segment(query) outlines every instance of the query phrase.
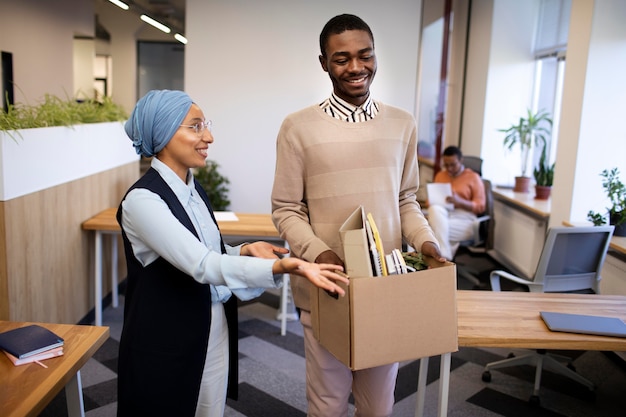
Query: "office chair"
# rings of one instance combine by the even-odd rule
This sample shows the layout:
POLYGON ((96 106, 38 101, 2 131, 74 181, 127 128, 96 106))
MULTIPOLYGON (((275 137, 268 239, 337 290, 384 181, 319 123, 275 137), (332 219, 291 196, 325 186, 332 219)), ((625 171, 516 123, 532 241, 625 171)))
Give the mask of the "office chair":
MULTIPOLYGON (((594 293, 599 293, 600 272, 608 249, 614 226, 588 226, 583 227, 550 227, 533 279, 526 279, 501 270, 492 271, 490 275, 492 291, 501 291, 500 279, 503 278, 527 286, 531 292, 565 292, 590 290, 594 293)), ((516 358, 511 354, 509 358, 486 364, 481 380, 491 382, 490 370, 517 365, 529 364, 536 365, 534 389, 529 401, 534 405, 540 405, 539 391, 543 367, 572 379, 586 386, 592 391, 596 388, 592 382, 576 373, 569 357, 547 353, 544 348, 516 358), (562 361, 568 362, 567 366, 562 364, 562 361)))
POLYGON ((479 174, 478 175, 482 177, 482 165, 483 161, 482 158, 475 156, 463 156, 462 161, 465 167, 469 168, 475 172, 479 174))

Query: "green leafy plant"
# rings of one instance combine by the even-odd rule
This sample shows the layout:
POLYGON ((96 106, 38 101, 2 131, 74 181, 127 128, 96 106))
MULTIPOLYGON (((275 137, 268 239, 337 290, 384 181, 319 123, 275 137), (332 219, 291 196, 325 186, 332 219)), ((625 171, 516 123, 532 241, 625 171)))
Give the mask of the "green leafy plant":
POLYGON ((228 189, 229 180, 218 172, 219 165, 215 161, 207 160, 206 165, 195 170, 194 175, 209 197, 212 208, 216 211, 223 211, 228 210, 230 203, 228 197, 229 187, 228 189))
POLYGON ((120 105, 114 103, 110 97, 105 97, 101 100, 87 100, 79 101, 71 99, 62 99, 54 95, 46 94, 41 102, 35 105, 25 104, 10 104, 6 112, 0 111, 0 131, 5 132, 15 139, 14 131, 20 137, 18 130, 23 129, 58 126, 72 126, 78 124, 123 121, 127 119, 128 115, 120 105))
POLYGON ((597 226, 608 223, 617 226, 626 223, 626 187, 619 177, 619 169, 615 167, 609 170, 607 169, 603 170, 600 175, 603 178, 602 185, 609 199, 611 206, 606 208, 607 212, 604 214, 590 210, 587 215, 587 219, 597 226))
POLYGON ((428 269, 428 265, 425 260, 422 253, 414 251, 412 252, 401 252, 406 265, 412 268, 416 271, 425 270, 423 269, 428 269))
POLYGON ((538 166, 534 169, 533 174, 535 179, 536 185, 543 186, 552 186, 553 184, 554 173, 555 167, 555 163, 549 165, 546 160, 546 151, 545 146, 543 147, 538 166))
POLYGON ((520 117, 518 122, 505 129, 498 129, 498 131, 505 133, 504 146, 510 151, 515 145, 519 145, 521 153, 521 176, 526 177, 526 170, 528 165, 528 161, 533 143, 538 144, 540 143, 547 144, 547 138, 551 134, 552 120, 548 112, 542 111, 534 113, 528 108, 526 117, 520 117))

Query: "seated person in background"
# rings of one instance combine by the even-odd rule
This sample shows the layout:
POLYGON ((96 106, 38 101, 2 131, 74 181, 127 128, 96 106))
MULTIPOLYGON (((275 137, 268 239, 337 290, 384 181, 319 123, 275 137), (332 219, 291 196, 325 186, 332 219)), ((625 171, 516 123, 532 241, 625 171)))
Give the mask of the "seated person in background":
POLYGON ((478 174, 462 164, 463 158, 461 150, 455 146, 448 146, 443 153, 443 169, 436 174, 434 179, 434 183, 451 183, 452 195, 447 197, 446 201, 454 206, 454 210, 449 210, 440 205, 431 205, 428 209, 428 220, 440 245, 442 255, 449 260, 453 259, 461 241, 473 239, 472 225, 478 214, 484 212, 486 204, 484 186, 482 180, 478 174))

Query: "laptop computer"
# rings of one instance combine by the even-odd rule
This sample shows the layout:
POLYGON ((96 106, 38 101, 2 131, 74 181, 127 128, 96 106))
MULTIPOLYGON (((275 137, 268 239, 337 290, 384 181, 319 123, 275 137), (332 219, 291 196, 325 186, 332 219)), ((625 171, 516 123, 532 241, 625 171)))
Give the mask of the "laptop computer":
POLYGON ((626 337, 626 323, 617 317, 611 317, 576 314, 552 312, 540 312, 541 317, 551 331, 555 331, 619 337, 626 337))

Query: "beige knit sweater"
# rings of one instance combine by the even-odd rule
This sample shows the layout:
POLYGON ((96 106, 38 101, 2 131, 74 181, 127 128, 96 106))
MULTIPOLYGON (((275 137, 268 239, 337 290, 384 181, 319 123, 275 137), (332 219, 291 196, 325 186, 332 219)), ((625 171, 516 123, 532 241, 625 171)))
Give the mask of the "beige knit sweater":
MULTIPOLYGON (((349 123, 335 119, 323 112, 317 104, 287 116, 280 129, 277 140, 276 171, 272 194, 273 220, 282 238, 288 242, 292 255, 313 262, 321 252, 331 249, 343 259, 339 228, 351 213, 361 204, 367 213, 371 212, 382 237, 385 253, 401 247, 403 240, 419 251, 424 241, 437 242, 416 200, 416 193, 419 185, 416 138, 416 125, 413 117, 406 111, 377 102, 380 110, 374 120, 358 123, 349 123)), ((295 303, 301 309, 310 311, 309 294, 312 283, 295 276, 291 280, 295 303)))

